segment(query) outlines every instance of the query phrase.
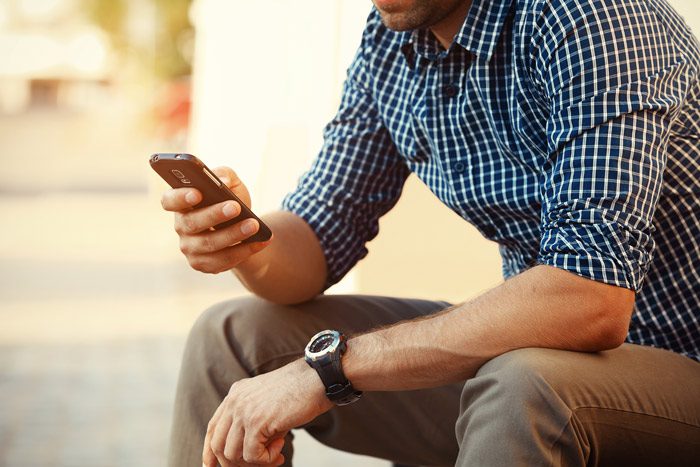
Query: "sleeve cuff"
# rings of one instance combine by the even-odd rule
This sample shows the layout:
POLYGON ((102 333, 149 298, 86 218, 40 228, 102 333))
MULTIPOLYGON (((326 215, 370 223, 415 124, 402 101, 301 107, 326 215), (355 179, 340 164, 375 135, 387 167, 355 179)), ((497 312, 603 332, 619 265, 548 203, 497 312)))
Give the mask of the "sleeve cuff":
POLYGON ((545 230, 540 243, 540 251, 537 259, 538 263, 559 268, 596 281, 633 290, 637 292, 641 289, 643 281, 651 261, 651 253, 644 248, 632 247, 636 242, 630 241, 635 238, 646 238, 653 245, 650 236, 637 232, 629 232, 616 223, 604 223, 606 224, 570 225, 545 230))

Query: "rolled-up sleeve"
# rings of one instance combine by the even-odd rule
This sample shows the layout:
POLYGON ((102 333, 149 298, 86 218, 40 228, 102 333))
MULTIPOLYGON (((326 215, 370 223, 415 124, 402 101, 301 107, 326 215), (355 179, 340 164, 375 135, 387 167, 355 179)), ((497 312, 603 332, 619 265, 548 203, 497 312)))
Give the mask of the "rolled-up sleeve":
POLYGON ((548 109, 549 119, 547 124, 548 158, 541 175, 542 219, 538 263, 554 266, 594 280, 638 291, 652 260, 654 247, 652 219, 661 192, 669 136, 695 71, 683 57, 646 2, 631 0, 610 1, 572 0, 549 3, 540 13, 531 45, 534 75, 548 109))
POLYGON ((309 171, 302 176, 295 190, 284 198, 282 208, 294 213, 306 221, 314 231, 319 240, 325 256, 328 274, 324 289, 337 282, 361 259, 367 254, 366 243, 377 235, 379 230, 378 219, 395 205, 400 195, 409 170, 399 155, 379 116, 370 92, 370 83, 361 46, 349 69, 340 106, 336 116, 324 129, 324 145, 309 171))

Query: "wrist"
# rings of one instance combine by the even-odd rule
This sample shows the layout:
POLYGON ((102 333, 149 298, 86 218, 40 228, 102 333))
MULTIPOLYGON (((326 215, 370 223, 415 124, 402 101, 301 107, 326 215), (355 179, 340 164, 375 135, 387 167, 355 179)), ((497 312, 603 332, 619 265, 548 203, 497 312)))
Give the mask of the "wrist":
POLYGON ((249 281, 256 281, 265 276, 270 266, 270 255, 268 250, 269 246, 262 251, 253 254, 232 268, 233 273, 246 285, 249 281))
POLYGON ((326 396, 325 387, 317 372, 312 368, 302 359, 298 359, 292 363, 294 370, 299 376, 300 380, 309 400, 313 402, 322 413, 332 408, 334 405, 326 396))

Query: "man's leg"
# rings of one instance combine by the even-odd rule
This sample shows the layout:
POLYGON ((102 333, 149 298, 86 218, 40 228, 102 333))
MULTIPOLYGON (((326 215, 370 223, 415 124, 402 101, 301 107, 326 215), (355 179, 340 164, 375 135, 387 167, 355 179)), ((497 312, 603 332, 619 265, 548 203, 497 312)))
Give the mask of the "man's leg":
POLYGON ((700 455, 700 363, 667 351, 628 344, 617 349, 598 353, 582 353, 543 349, 523 349, 507 353, 488 362, 464 386, 456 432, 460 447, 457 466, 624 466, 696 466, 700 455))
MULTIPOLYGON (((312 335, 324 329, 337 329, 350 334, 436 312, 446 307, 449 303, 370 296, 340 296, 328 295, 300 305, 281 306, 253 297, 221 303, 204 312, 194 325, 187 341, 178 385, 169 457, 169 466, 200 466, 202 446, 208 421, 234 381, 274 370, 303 355, 304 347, 312 335)), ((324 444, 347 451, 374 456, 413 465, 453 465, 459 448, 454 433, 462 384, 418 391, 366 393, 356 404, 332 409, 305 426, 308 432, 324 444)), ((292 439, 289 435, 283 453, 289 461, 284 465, 291 465, 292 439)))

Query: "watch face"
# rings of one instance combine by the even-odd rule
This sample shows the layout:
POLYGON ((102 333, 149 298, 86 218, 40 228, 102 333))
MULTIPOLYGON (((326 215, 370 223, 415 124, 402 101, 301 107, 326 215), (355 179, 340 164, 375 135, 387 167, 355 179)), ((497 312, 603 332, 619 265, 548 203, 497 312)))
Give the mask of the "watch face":
POLYGON ((331 346, 336 338, 333 334, 324 334, 312 342, 309 349, 313 353, 320 353, 331 347, 331 346))

